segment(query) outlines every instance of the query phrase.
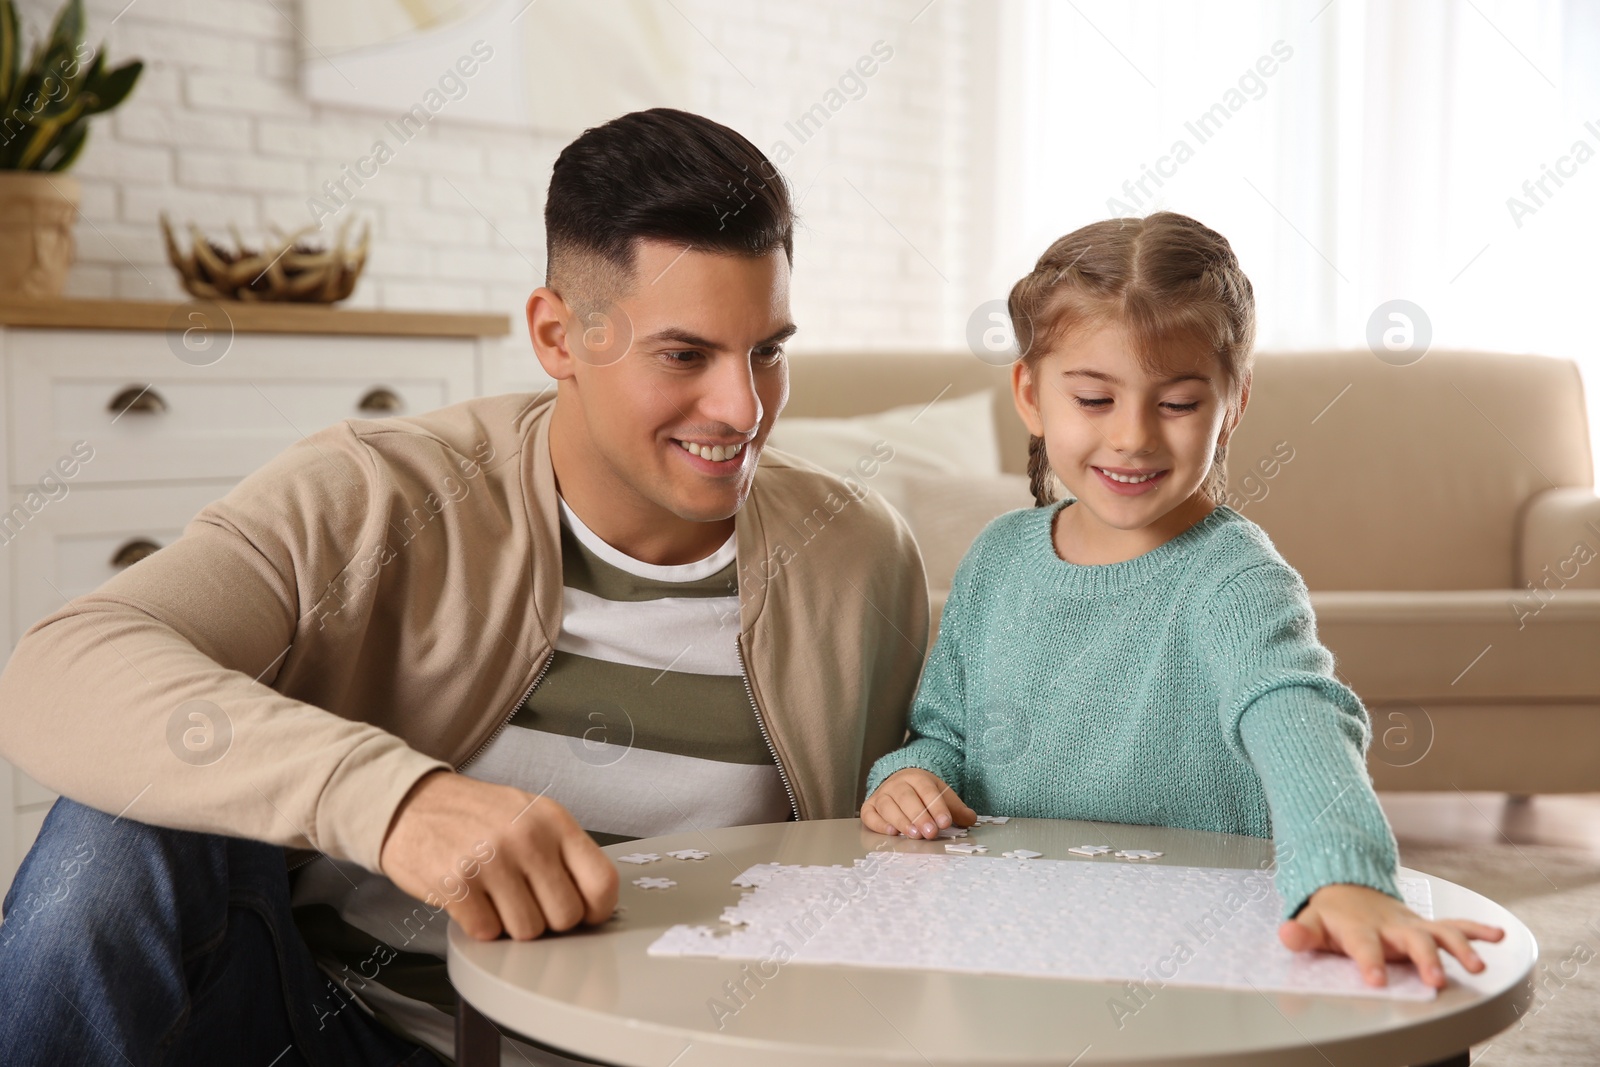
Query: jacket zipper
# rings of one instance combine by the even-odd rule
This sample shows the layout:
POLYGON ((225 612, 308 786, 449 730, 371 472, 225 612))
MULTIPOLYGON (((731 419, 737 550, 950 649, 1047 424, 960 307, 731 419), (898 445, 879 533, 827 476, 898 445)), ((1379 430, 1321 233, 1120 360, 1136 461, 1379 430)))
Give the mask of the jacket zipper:
POLYGON ((797 799, 785 768, 774 746, 749 682, 748 669, 742 648, 736 639, 735 646, 741 668, 741 679, 761 734, 777 768, 791 807, 792 816, 797 822, 800 818, 797 799))
POLYGON ((526 702, 551 668, 554 658, 554 649, 551 650, 532 683, 495 730, 477 749, 455 768, 458 773, 471 763, 505 730, 516 713, 526 702))
MULTIPOLYGON (((454 768, 457 773, 479 756, 506 728, 516 713, 525 703, 548 672, 554 661, 553 649, 544 662, 532 683, 492 734, 464 761, 454 768)), ((288 867, 287 871, 293 871, 326 854, 318 850, 312 850, 312 854, 288 867)), ((749 692, 748 682, 745 689, 749 692)), ((762 732, 765 737, 764 726, 762 732)), ((754 702, 752 695, 752 707, 754 702)))
POLYGON ((291 872, 301 867, 318 858, 322 858, 325 854, 318 850, 309 850, 311 854, 295 863, 288 866, 285 871, 291 872))

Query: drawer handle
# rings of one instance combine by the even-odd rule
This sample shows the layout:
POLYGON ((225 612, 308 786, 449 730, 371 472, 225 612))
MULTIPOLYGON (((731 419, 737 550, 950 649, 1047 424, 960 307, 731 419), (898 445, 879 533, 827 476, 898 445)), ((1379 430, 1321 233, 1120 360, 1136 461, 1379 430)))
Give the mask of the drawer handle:
POLYGON ((385 387, 376 387, 369 391, 361 400, 358 405, 360 411, 381 414, 391 414, 402 410, 403 403, 400 397, 393 391, 385 387))
POLYGON ((111 560, 112 565, 118 569, 124 569, 150 556, 160 549, 160 545, 150 540, 143 538, 135 538, 125 543, 116 551, 111 560))
POLYGON ((117 394, 110 402, 107 410, 119 416, 129 411, 140 414, 159 414, 167 411, 167 403, 153 388, 129 386, 117 394))

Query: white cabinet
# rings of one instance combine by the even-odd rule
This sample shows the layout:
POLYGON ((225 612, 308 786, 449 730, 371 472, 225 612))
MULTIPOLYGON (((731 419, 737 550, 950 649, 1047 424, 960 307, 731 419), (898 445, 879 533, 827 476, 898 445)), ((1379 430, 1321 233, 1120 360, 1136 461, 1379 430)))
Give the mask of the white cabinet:
MULTIPOLYGON (((32 624, 78 596, 93 591, 121 569, 177 538, 191 517, 205 505, 225 494, 231 482, 207 482, 192 484, 175 484, 104 486, 73 485, 68 493, 42 508, 4 549, 11 574, 11 594, 7 621, 10 635, 9 650, 32 624)), ((23 496, 14 489, 9 500, 17 507, 23 496)))
POLYGON ((89 331, 20 331, 7 348, 14 416, 10 479, 13 485, 33 483, 81 439, 94 445, 95 458, 78 478, 104 483, 147 482, 156 479, 238 479, 306 434, 346 418, 422 413, 473 394, 476 357, 427 338, 349 338, 239 337, 229 355, 213 366, 190 366, 175 359, 157 335, 152 349, 149 336, 125 332, 100 337, 89 331))
MULTIPOLYGON (((298 439, 343 419, 422 413, 501 387, 506 320, 499 316, 348 312, 322 308, 252 306, 230 311, 235 331, 223 357, 204 365, 180 357, 170 324, 183 306, 58 302, 48 305, 0 306, 0 469, 6 476, 5 509, 0 514, 0 650, 4 658, 33 622, 98 586, 118 570, 177 538, 195 513, 298 439)), ((0 895, 5 894, 55 795, 0 759, 0 895)))

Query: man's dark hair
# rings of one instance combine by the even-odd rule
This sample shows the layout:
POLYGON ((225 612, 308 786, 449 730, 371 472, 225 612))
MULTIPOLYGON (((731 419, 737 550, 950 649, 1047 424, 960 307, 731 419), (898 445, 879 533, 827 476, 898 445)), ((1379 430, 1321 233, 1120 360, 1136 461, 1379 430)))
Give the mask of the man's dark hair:
POLYGON ((635 240, 643 238, 671 241, 696 251, 762 256, 780 247, 792 263, 794 217, 786 182, 779 171, 755 145, 734 130, 706 118, 675 109, 657 108, 624 115, 586 131, 563 150, 554 165, 545 208, 549 286, 568 299, 603 298, 600 293, 568 293, 567 288, 617 287, 633 268, 635 240))

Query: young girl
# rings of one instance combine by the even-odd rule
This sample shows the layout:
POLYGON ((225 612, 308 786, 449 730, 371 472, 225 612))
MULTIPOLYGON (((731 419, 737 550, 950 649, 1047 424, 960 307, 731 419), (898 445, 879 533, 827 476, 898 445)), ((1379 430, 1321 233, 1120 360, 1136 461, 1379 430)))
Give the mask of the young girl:
POLYGON ((1467 939, 1498 941, 1503 930, 1464 920, 1425 921, 1401 903, 1396 883, 1397 849, 1364 765, 1370 725, 1358 697, 1333 677, 1331 654, 1318 642, 1307 588, 1260 528, 1223 504, 1225 448, 1248 402, 1255 324, 1253 290, 1225 238, 1186 216, 1165 212, 1091 224, 1056 241, 1010 293, 1009 308, 1022 356, 1013 368, 1014 403, 1030 431, 1030 475, 1039 507, 1002 515, 977 538, 958 571, 911 713, 911 739, 873 765, 861 818, 874 832, 932 839, 942 827, 972 825, 975 812, 1172 826, 1277 839, 1277 888, 1285 906, 1280 938, 1287 949, 1340 951, 1357 961, 1369 985, 1385 983, 1384 959, 1413 959, 1424 981, 1443 987, 1440 945, 1475 973, 1484 966, 1467 939), (1055 478, 1072 498, 1053 504, 1055 478))

